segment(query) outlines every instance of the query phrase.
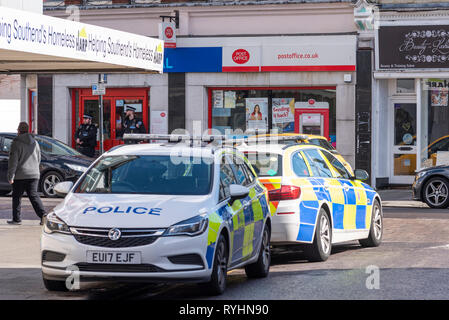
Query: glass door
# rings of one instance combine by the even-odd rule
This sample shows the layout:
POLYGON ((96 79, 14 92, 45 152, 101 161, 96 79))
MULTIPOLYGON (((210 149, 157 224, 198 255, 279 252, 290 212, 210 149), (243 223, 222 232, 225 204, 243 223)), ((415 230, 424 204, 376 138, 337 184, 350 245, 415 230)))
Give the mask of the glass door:
POLYGON ((417 118, 416 114, 417 108, 416 103, 393 103, 392 122, 393 130, 392 139, 393 137, 391 176, 391 183, 396 184, 412 184, 417 166, 417 138, 417 118))
MULTIPOLYGON (((104 146, 104 150, 107 150, 111 148, 113 144, 112 140, 115 138, 112 136, 113 132, 111 124, 111 99, 103 99, 103 128, 104 146)), ((97 127, 97 150, 99 147, 99 130, 100 126, 99 123, 100 119, 99 114, 99 100, 94 98, 90 98, 86 99, 81 99, 81 116, 84 114, 89 114, 92 118, 92 124, 95 124, 97 127)))

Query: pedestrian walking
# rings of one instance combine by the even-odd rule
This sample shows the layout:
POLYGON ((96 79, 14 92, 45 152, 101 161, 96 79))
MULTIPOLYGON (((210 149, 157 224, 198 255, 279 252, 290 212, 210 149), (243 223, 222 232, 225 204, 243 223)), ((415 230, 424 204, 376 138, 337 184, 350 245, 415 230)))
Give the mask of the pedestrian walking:
POLYGON ((12 220, 7 221, 8 224, 21 224, 21 200, 25 190, 35 212, 41 220, 41 224, 46 213, 37 191, 40 174, 39 166, 41 159, 41 154, 39 146, 33 135, 29 133, 29 125, 25 122, 20 122, 18 129, 18 135, 12 142, 9 156, 7 176, 8 181, 12 186, 13 191, 12 196, 12 210, 13 216, 12 220))
POLYGON ((84 114, 82 123, 76 131, 75 134, 75 138, 77 149, 83 154, 89 157, 94 157, 95 153, 95 149, 97 141, 97 128, 92 122, 92 118, 89 114, 84 114))
MULTIPOLYGON (((131 106, 126 106, 126 114, 125 118, 123 122, 123 133, 146 133, 145 125, 141 119, 136 119, 135 114, 136 108, 135 108, 131 106)), ((140 142, 136 140, 132 140, 126 139, 124 140, 125 144, 134 144, 140 142)))

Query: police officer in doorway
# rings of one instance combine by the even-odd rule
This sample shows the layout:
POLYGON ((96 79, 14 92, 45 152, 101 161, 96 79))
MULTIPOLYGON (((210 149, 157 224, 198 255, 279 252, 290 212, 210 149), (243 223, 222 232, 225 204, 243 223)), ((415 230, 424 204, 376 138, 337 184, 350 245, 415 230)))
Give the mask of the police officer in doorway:
POLYGON ((78 150, 83 154, 89 157, 94 157, 95 153, 95 149, 97 137, 97 128, 92 122, 92 118, 89 114, 84 114, 82 123, 76 131, 75 136, 76 145, 78 150))
MULTIPOLYGON (((146 130, 144 124, 142 120, 135 117, 135 114, 136 108, 127 105, 125 110, 126 112, 125 118, 123 122, 123 132, 124 134, 129 133, 146 133, 146 130)), ((134 140, 124 139, 125 144, 135 144, 139 142, 140 141, 134 140)))

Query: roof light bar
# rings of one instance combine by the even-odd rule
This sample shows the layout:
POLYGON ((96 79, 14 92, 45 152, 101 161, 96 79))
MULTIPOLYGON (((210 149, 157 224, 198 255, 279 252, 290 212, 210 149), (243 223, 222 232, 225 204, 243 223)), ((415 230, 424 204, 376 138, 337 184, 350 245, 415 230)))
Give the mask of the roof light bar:
POLYGON ((124 140, 166 140, 170 142, 180 142, 195 141, 208 142, 219 141, 225 144, 240 144, 245 143, 250 144, 254 143, 275 142, 273 143, 284 141, 303 141, 307 140, 307 136, 298 134, 299 135, 281 136, 274 136, 235 138, 237 137, 227 137, 224 135, 211 135, 195 136, 184 134, 124 134, 123 137, 124 140))

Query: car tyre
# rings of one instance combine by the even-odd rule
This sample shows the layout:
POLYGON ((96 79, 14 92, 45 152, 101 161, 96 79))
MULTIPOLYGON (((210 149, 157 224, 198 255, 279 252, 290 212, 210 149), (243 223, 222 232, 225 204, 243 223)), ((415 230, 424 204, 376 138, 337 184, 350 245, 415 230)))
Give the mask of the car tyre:
POLYGON ((65 281, 51 280, 50 280, 43 278, 44 285, 47 290, 50 291, 54 291, 61 292, 68 291, 65 281))
POLYGON ((430 179, 424 184, 423 191, 423 197, 424 201, 429 207, 434 208, 441 209, 449 207, 449 180, 443 177, 435 177, 430 179))
POLYGON ((263 233, 261 245, 259 250, 258 259, 256 262, 245 266, 245 272, 248 278, 259 278, 268 277, 271 260, 270 243, 270 230, 267 224, 265 226, 263 233))
POLYGON ((213 264, 213 268, 211 278, 209 282, 204 285, 206 289, 210 295, 220 295, 225 291, 226 287, 227 275, 228 253, 228 249, 226 240, 222 233, 219 238, 216 244, 215 255, 213 264))
POLYGON ((331 254, 332 246, 332 229, 329 217, 327 213, 324 208, 321 208, 319 212, 313 243, 304 247, 304 252, 307 258, 311 262, 319 262, 326 261, 331 254))
POLYGON ((53 189, 56 184, 63 181, 63 176, 59 173, 55 171, 49 171, 44 174, 41 179, 40 184, 40 188, 45 197, 51 198, 55 198, 58 197, 58 196, 53 189))
POLYGON ((369 237, 366 239, 359 240, 360 245, 364 247, 376 247, 380 245, 382 241, 383 231, 383 214, 381 206, 378 200, 375 200, 373 205, 371 217, 371 224, 369 233, 369 237))

